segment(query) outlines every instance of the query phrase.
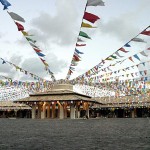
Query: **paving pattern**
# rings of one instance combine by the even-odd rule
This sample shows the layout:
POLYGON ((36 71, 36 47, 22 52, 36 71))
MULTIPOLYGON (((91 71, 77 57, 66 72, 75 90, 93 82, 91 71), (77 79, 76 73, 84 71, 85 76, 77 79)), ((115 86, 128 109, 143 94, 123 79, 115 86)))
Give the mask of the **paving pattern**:
POLYGON ((85 120, 81 119, 73 120, 68 119, 64 120, 56 120, 58 119, 50 120, 44 120, 34 119, 36 120, 28 119, 0 119, 0 150, 150 150, 150 118, 106 118, 101 118, 99 119, 89 119, 85 120))

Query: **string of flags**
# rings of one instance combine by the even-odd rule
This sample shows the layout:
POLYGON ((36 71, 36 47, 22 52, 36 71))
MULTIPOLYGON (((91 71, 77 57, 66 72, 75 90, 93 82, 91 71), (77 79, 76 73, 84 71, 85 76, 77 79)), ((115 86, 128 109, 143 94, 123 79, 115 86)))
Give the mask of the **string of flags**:
POLYGON ((67 72, 66 80, 69 80, 71 75, 75 70, 75 68, 78 64, 80 60, 81 62, 81 55, 84 54, 83 52, 79 50, 81 48, 79 47, 83 47, 86 46, 85 41, 87 39, 91 39, 91 38, 88 34, 81 30, 84 28, 88 29, 97 28, 94 26, 93 25, 96 21, 100 19, 98 16, 92 13, 87 12, 87 7, 92 6, 105 6, 104 2, 101 0, 88 0, 85 7, 84 13, 81 24, 79 34, 78 33, 77 41, 75 46, 75 50, 72 58, 71 63, 69 67, 68 74, 67 72))
POLYGON ((36 80, 42 81, 45 80, 40 77, 22 68, 17 65, 2 58, 0 58, 2 61, 2 65, 8 64, 16 69, 16 71, 19 71, 25 74, 26 75, 28 75, 36 80))
MULTIPOLYGON (((122 56, 121 53, 127 53, 130 51, 126 50, 126 48, 130 48, 131 46, 131 42, 136 42, 145 43, 147 42, 137 36, 142 35, 150 36, 149 31, 150 33, 150 26, 147 27, 141 32, 129 41, 123 45, 123 46, 118 49, 112 54, 103 60, 92 68, 81 75, 73 79, 87 77, 89 77, 93 75, 98 74, 99 71, 101 71, 101 69, 107 61, 116 61, 117 64, 118 62, 117 63, 118 59, 121 59, 126 56, 122 56)), ((140 60, 140 59, 135 53, 134 57, 140 60)), ((110 66, 114 66, 110 64, 108 67, 108 70, 110 66)), ((143 53, 142 51, 141 54, 145 55, 144 51, 143 53)), ((132 58, 128 58, 131 60, 132 62, 132 58)), ((123 62, 122 60, 121 62, 123 62)))
MULTIPOLYGON (((118 75, 121 71, 125 72, 136 67, 138 68, 141 65, 145 66, 145 62, 146 63, 150 62, 150 61, 141 62, 140 54, 145 57, 149 57, 145 51, 141 51, 127 58, 120 61, 120 59, 124 58, 123 54, 130 51, 126 49, 132 47, 131 42, 146 43, 146 40, 139 37, 139 35, 150 36, 150 29, 149 31, 150 25, 141 32, 125 44, 112 54, 103 60, 101 62, 85 73, 74 79, 68 82, 72 84, 80 83, 84 89, 88 91, 84 93, 88 95, 93 92, 95 97, 96 91, 100 93, 103 88, 105 95, 106 93, 110 96, 112 93, 105 89, 110 89, 114 91, 126 93, 131 93, 134 91, 146 93, 146 82, 149 78, 148 71, 150 70, 140 70, 137 72, 124 73, 120 75, 118 75), (133 65, 128 67, 113 71, 110 68, 125 61, 125 60, 129 60, 135 63, 134 59, 140 61, 139 64, 133 65), (115 61, 117 63, 111 64, 103 69, 105 62, 115 61), (88 90, 85 86, 84 88, 83 85, 94 85, 93 89, 88 90), (132 79, 123 80, 119 78, 123 76, 130 77, 131 75, 132 79), (100 71, 105 72, 105 74, 92 77, 92 75, 97 75, 100 71), (100 88, 100 92, 96 87, 100 88), (136 77, 140 76, 140 78, 136 77)), ((88 0, 86 4, 79 32, 75 46, 75 51, 74 49, 73 57, 70 64, 66 79, 69 80, 71 75, 75 70, 75 68, 81 60, 81 55, 85 54, 79 49, 86 46, 86 40, 91 39, 91 37, 83 30, 84 28, 89 29, 94 29, 97 27, 93 24, 100 19, 99 17, 94 14, 87 11, 87 7, 94 6, 106 6, 102 0, 88 0)), ((11 78, 1 75, 0 76, 1 77, 8 81, 4 81, 0 80, 0 88, 10 88, 19 87, 28 90, 22 95, 29 94, 29 92, 41 91, 45 89, 49 89, 54 83, 45 80, 31 73, 12 63, 7 61, 0 57, 3 65, 7 63, 14 67, 21 72, 27 75, 30 75, 39 81, 37 82, 30 82, 16 81, 18 80, 13 81, 11 78)), ((51 76, 52 80, 58 83, 62 81, 56 81, 52 71, 51 71, 49 66, 45 59, 45 55, 42 51, 39 46, 35 45, 37 41, 33 38, 34 36, 26 31, 24 27, 20 22, 25 22, 24 18, 17 14, 13 12, 7 12, 13 20, 17 27, 18 31, 20 31, 29 43, 44 65, 46 70, 51 76)), ((11 4, 6 0, 0 0, 0 1, 3 6, 3 10, 6 10, 11 4)), ((4 99, 10 99, 11 96, 9 92, 7 96, 5 92, 3 96, 0 92, 0 96, 4 99)), ((14 94, 17 98, 18 94, 14 94)), ((148 47, 147 50, 150 50, 148 47)))
MULTIPOLYGON (((130 56, 125 59, 121 61, 118 61, 117 63, 111 64, 108 66, 99 70, 97 73, 101 71, 102 72, 106 72, 111 71, 110 75, 111 74, 112 74, 111 66, 112 67, 113 67, 117 65, 119 62, 121 65, 123 61, 124 62, 129 59, 130 60, 134 63, 133 57, 134 59, 135 57, 138 61, 142 61, 141 60, 138 54, 140 54, 145 57, 149 57, 148 56, 143 49, 142 51, 141 51, 137 53, 132 56, 130 56)), ((120 72, 120 70, 124 70, 126 68, 123 68, 117 71, 120 72)), ((144 65, 145 65, 145 62, 140 63, 144 65)), ((150 48, 145 49, 148 50, 150 50, 150 48)), ((134 68, 134 66, 131 67, 134 68)), ((129 68, 128 66, 127 68, 129 68)), ((110 73, 106 73, 108 74, 110 73)), ((90 75, 89 77, 91 77, 90 75)), ((138 65, 137 66, 138 68, 138 65)), ((88 77, 88 74, 87 75, 88 77)))
POLYGON ((37 41, 33 39, 33 35, 29 33, 26 31, 25 32, 24 26, 20 23, 18 23, 20 22, 25 22, 24 18, 23 18, 19 15, 13 12, 8 12, 8 13, 11 17, 16 25, 18 29, 18 31, 21 31, 26 40, 27 40, 35 52, 37 54, 44 65, 45 66, 45 70, 50 74, 53 81, 54 81, 56 80, 52 71, 51 71, 49 66, 44 57, 45 57, 45 53, 44 55, 42 51, 39 47, 39 46, 36 45, 36 43, 37 41), (18 22, 17 21, 18 21, 20 21, 18 22))

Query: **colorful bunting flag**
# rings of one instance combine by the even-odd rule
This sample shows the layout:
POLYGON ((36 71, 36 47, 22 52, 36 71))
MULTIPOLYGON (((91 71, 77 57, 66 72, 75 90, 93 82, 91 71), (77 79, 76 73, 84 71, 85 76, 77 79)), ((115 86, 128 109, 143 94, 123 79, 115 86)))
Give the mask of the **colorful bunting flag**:
POLYGON ((134 62, 132 58, 133 57, 129 57, 129 61, 130 59, 133 63, 134 62))
POLYGON ((32 40, 31 38, 25 37, 28 41, 35 43, 36 43, 36 40, 32 40))
POLYGON ((88 28, 97 28, 95 27, 94 27, 91 25, 87 23, 82 22, 82 23, 81 27, 88 28))
POLYGON ((78 37, 77 42, 86 42, 84 41, 78 37))
POLYGON ((41 52, 41 50, 36 48, 32 48, 37 52, 41 52))
POLYGON ((76 43, 77 48, 79 46, 86 46, 86 44, 80 44, 76 43))
POLYGON ((150 31, 145 31, 141 32, 141 34, 142 34, 150 36, 150 31))
POLYGON ((123 47, 119 49, 121 51, 126 53, 130 51, 126 51, 123 47))
POLYGON ((88 0, 87 2, 87 6, 105 6, 104 2, 101 0, 88 0))
POLYGON ((140 61, 140 59, 136 53, 134 56, 133 54, 134 57, 140 61))
POLYGON ((81 31, 80 30, 79 36, 85 37, 86 38, 91 39, 85 32, 81 31))
POLYGON ((24 29, 24 28, 20 23, 16 22, 15 23, 17 26, 18 27, 18 31, 23 31, 24 29))
POLYGON ((124 57, 120 55, 118 51, 116 51, 115 54, 120 57, 124 57))
POLYGON ((24 36, 34 36, 32 35, 31 35, 25 31, 21 31, 24 36))
POLYGON ((140 54, 146 57, 149 56, 143 51, 141 52, 140 53, 140 54))
POLYGON ((94 22, 96 21, 101 18, 99 18, 99 17, 93 14, 86 12, 85 11, 83 18, 84 19, 92 23, 96 23, 94 22))
POLYGON ((14 21, 15 20, 22 22, 25 22, 24 18, 23 18, 19 15, 13 12, 8 12, 8 13, 14 21))
POLYGON ((128 44, 130 43, 127 43, 123 46, 126 47, 132 47, 128 44))
POLYGON ((0 0, 1 4, 4 6, 3 10, 8 9, 9 5, 10 6, 12 5, 6 0, 0 0))
POLYGON ((75 49, 75 52, 79 54, 83 54, 85 53, 78 51, 80 50, 75 49))
POLYGON ((39 52, 35 52, 39 55, 37 56, 44 57, 45 55, 39 52))
POLYGON ((132 41, 137 42, 142 42, 146 43, 147 42, 140 38, 133 38, 132 41))

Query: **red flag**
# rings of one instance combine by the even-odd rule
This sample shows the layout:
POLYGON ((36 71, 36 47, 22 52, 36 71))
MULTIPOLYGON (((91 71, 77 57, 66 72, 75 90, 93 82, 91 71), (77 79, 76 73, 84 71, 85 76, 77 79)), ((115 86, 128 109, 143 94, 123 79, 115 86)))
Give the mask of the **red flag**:
POLYGON ((41 58, 40 58, 43 63, 45 62, 45 60, 41 58))
POLYGON ((41 50, 36 48, 32 48, 37 52, 41 52, 41 50))
POLYGON ((145 31, 141 32, 141 34, 142 34, 150 36, 150 31, 145 31))
POLYGON ((80 44, 76 43, 76 46, 86 46, 86 44, 80 44))
POLYGON ((96 21, 101 18, 99 18, 99 17, 93 14, 86 12, 85 11, 83 18, 84 19, 92 23, 96 23, 94 22, 96 21))
POLYGON ((134 62, 132 58, 133 57, 129 57, 129 59, 133 62, 134 62))
POLYGON ((149 48, 146 49, 149 50, 150 50, 150 46, 149 48))
POLYGON ((126 51, 124 48, 120 48, 119 50, 126 53, 130 51, 126 51))
POLYGON ((20 24, 17 22, 14 23, 17 25, 18 29, 18 31, 23 31, 24 29, 24 27, 20 24))
POLYGON ((80 59, 75 55, 73 55, 73 60, 76 61, 80 61, 80 59))

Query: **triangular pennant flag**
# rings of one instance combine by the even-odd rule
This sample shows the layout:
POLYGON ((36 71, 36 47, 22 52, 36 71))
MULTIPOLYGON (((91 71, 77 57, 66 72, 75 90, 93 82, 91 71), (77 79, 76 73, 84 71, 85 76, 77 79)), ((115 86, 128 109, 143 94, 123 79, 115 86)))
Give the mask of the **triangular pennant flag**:
POLYGON ((88 0, 87 5, 88 6, 105 6, 104 2, 101 0, 88 0))
POLYGON ((150 50, 150 46, 149 48, 146 49, 149 50, 150 50))
POLYGON ((80 30, 79 36, 85 37, 86 38, 91 39, 85 32, 81 31, 80 30))
POLYGON ((32 40, 31 38, 26 37, 27 40, 32 42, 35 43, 36 43, 36 40, 32 40))
POLYGON ((78 38, 77 41, 78 42, 86 42, 82 40, 83 39, 78 38))
POLYGON ((148 55, 143 51, 141 52, 140 53, 140 54, 147 57, 148 55))
POLYGON ((77 62, 76 62, 72 60, 71 62, 71 66, 77 66, 77 62))
POLYGON ((136 53, 134 56, 133 54, 134 57, 140 61, 140 59, 136 53))
POLYGON ((46 67, 50 66, 47 64, 49 63, 46 63, 45 61, 43 62, 46 67))
POLYGON ((140 64, 144 64, 142 65, 145 66, 145 62, 144 62, 140 64))
POLYGON ((34 36, 32 35, 31 35, 25 31, 21 31, 24 36, 34 36))
POLYGON ((17 14, 13 12, 8 12, 8 13, 14 21, 15 20, 22 22, 25 22, 24 18, 23 18, 17 14))
POLYGON ((115 59, 117 59, 117 57, 113 55, 109 56, 115 59))
POLYGON ((130 43, 127 43, 123 46, 126 47, 132 47, 128 44, 130 43))
POLYGON ((141 34, 142 34, 150 36, 150 31, 145 31, 141 32, 141 34))
POLYGON ((147 70, 144 70, 145 76, 147 74, 147 70))
POLYGON ((43 63, 45 62, 45 60, 41 58, 40 58, 43 63))
POLYGON ((119 49, 121 51, 126 53, 130 51, 126 51, 123 47, 119 49))
POLYGON ((120 57, 124 57, 125 56, 121 56, 117 50, 115 53, 115 54, 120 57))
POLYGON ((45 55, 39 52, 35 52, 39 55, 37 56, 44 57, 45 55))
POLYGON ((81 27, 88 28, 97 28, 95 27, 94 27, 91 25, 87 23, 82 22, 82 23, 81 27))
POLYGON ((73 54, 79 58, 81 58, 78 53, 74 52, 75 53, 73 54))
POLYGON ((85 11, 83 18, 84 19, 92 23, 96 23, 94 22, 96 21, 101 18, 99 18, 99 17, 93 14, 86 12, 85 11))
POLYGON ((4 7, 3 10, 8 9, 9 5, 10 6, 12 5, 6 0, 0 0, 0 1, 4 7))
POLYGON ((75 49, 75 52, 79 54, 83 54, 85 53, 78 51, 80 50, 75 49))
POLYGON ((133 38, 132 41, 137 42, 142 42, 146 43, 147 42, 140 38, 133 38))
POLYGON ((17 22, 14 23, 17 25, 18 29, 18 31, 20 31, 24 30, 24 27, 20 24, 17 22))
POLYGON ((80 44, 76 43, 76 46, 86 46, 86 44, 80 44))
POLYGON ((79 59, 80 58, 75 55, 73 55, 73 60, 76 61, 82 61, 79 59))
POLYGON ((41 50, 36 48, 32 48, 37 52, 41 52, 41 50))
POLYGON ((37 48, 39 47, 34 44, 30 42, 29 43, 33 48, 35 48, 33 47, 37 48))
POLYGON ((139 71, 140 75, 142 75, 143 77, 142 71, 139 71))
POLYGON ((113 60, 113 59, 109 57, 104 60, 113 60))
POLYGON ((75 71, 75 68, 71 67, 70 66, 70 70, 75 71))
POLYGON ((130 59, 133 63, 134 62, 132 58, 133 57, 129 57, 129 61, 130 59))

